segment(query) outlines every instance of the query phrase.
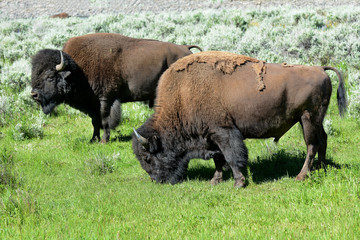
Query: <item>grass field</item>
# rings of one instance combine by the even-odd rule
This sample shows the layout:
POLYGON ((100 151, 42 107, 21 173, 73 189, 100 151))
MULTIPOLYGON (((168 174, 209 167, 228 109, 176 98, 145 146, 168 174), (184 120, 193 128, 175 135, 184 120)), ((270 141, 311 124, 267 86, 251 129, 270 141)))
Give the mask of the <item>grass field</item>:
MULTIPOLYGON (((238 12, 234 11, 184 13, 178 16, 170 13, 157 16, 149 14, 108 16, 103 15, 85 19, 72 18, 64 20, 44 19, 0 21, 0 149, 0 239, 240 239, 358 239, 360 235, 360 159, 358 155, 360 144, 359 98, 360 30, 359 9, 350 9, 325 12, 316 9, 290 10, 280 10, 238 12), (191 160, 186 181, 176 185, 153 183, 135 158, 131 146, 131 135, 133 127, 139 127, 153 112, 141 103, 123 104, 123 123, 112 133, 110 144, 89 144, 92 133, 91 119, 65 105, 60 105, 52 116, 44 116, 38 105, 29 99, 30 87, 30 56, 42 48, 60 48, 69 37, 99 31, 121 33, 129 36, 151 38, 179 43, 196 44, 207 50, 223 50, 250 55, 271 62, 303 63, 310 65, 331 65, 340 69, 345 76, 351 108, 345 118, 340 119, 336 105, 336 91, 334 91, 325 123, 325 128, 329 135, 326 168, 313 172, 305 182, 298 182, 294 180, 301 168, 305 157, 305 146, 300 128, 297 124, 275 145, 271 139, 261 140, 246 139, 249 155, 249 164, 247 168, 248 186, 244 189, 234 189, 231 172, 226 173, 224 182, 213 187, 209 183, 215 169, 213 162, 197 159, 191 160)), ((337 78, 332 74, 333 87, 337 89, 337 78)))

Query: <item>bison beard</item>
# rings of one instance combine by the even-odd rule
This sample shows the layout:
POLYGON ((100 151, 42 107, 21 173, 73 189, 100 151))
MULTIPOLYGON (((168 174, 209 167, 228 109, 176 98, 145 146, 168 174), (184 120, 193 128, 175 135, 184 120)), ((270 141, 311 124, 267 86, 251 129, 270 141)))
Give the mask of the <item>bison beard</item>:
POLYGON ((97 33, 71 38, 65 43, 63 51, 45 49, 38 52, 32 59, 32 96, 42 107, 44 113, 49 114, 58 104, 65 103, 87 114, 91 117, 94 130, 91 141, 100 140, 100 129, 105 130, 101 142, 107 142, 110 138, 110 129, 115 129, 121 120, 121 103, 139 101, 149 101, 149 106, 153 103, 158 80, 161 74, 175 61, 192 53, 190 48, 200 48, 194 45, 181 45, 153 40, 130 38, 119 34, 97 33))
POLYGON ((295 179, 303 180, 312 167, 315 156, 318 152, 318 167, 325 159, 327 144, 327 137, 322 124, 330 99, 332 89, 331 82, 324 70, 334 70, 339 77, 338 98, 339 115, 343 115, 346 109, 345 89, 341 75, 335 68, 297 65, 286 66, 279 64, 270 64, 244 56, 222 52, 203 52, 182 58, 172 65, 161 77, 157 91, 155 113, 138 129, 134 131, 132 143, 134 152, 144 170, 150 175, 151 179, 161 182, 177 183, 184 179, 189 161, 193 158, 214 159, 216 170, 211 183, 216 184, 222 181, 222 174, 224 163, 228 164, 232 170, 236 187, 245 187, 245 176, 240 171, 247 166, 248 152, 243 139, 250 138, 265 138, 274 137, 276 141, 292 127, 297 121, 301 124, 307 149, 307 154, 303 167, 295 179))

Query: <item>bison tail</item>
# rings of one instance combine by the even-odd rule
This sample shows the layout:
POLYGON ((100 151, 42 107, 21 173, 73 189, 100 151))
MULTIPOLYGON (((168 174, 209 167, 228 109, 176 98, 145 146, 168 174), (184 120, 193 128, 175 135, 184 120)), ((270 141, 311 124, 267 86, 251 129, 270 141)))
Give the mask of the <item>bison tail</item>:
POLYGON ((337 75, 339 80, 339 83, 337 91, 337 100, 339 112, 340 116, 343 117, 346 111, 347 107, 346 91, 345 89, 343 76, 342 75, 336 68, 328 66, 323 66, 322 68, 325 70, 330 70, 334 71, 337 75))
POLYGON ((189 50, 193 48, 197 48, 198 50, 202 52, 203 51, 199 46, 195 45, 185 45, 187 46, 189 50))

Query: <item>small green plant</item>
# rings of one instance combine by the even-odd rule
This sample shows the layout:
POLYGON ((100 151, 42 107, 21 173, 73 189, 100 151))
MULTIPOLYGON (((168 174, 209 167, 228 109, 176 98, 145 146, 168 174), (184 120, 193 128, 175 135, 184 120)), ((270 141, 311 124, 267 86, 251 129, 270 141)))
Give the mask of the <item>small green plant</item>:
POLYGON ((34 115, 29 119, 25 119, 22 121, 16 124, 13 129, 12 134, 14 140, 19 141, 27 139, 38 138, 43 138, 44 133, 43 126, 45 122, 45 119, 43 114, 39 114, 38 116, 34 116, 34 115))
POLYGON ((5 191, 5 193, 0 196, 0 215, 7 216, 18 219, 18 224, 20 225, 24 223, 26 217, 30 215, 38 213, 38 205, 36 200, 28 192, 21 189, 17 189, 15 190, 9 190, 5 191))
POLYGON ((89 171, 91 175, 105 175, 105 174, 114 172, 115 170, 117 155, 113 156, 109 156, 101 154, 98 154, 93 157, 85 161, 85 168, 89 171))
POLYGON ((242 31, 246 31, 247 27, 248 27, 247 25, 249 24, 247 20, 242 16, 238 15, 239 16, 236 16, 232 19, 236 27, 241 29, 242 31))

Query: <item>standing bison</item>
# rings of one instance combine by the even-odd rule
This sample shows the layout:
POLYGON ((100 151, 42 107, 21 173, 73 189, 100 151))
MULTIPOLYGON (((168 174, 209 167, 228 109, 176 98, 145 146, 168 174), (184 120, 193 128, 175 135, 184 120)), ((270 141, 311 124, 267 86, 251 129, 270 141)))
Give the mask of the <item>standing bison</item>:
POLYGON ((46 49, 39 51, 32 59, 32 98, 39 102, 45 114, 49 114, 58 104, 65 103, 87 114, 91 117, 94 129, 92 141, 100 139, 100 128, 105 130, 101 141, 106 142, 110 139, 110 129, 114 129, 119 123, 121 115, 120 104, 126 102, 150 100, 148 101, 153 102, 159 77, 168 67, 178 59, 191 54, 190 48, 200 48, 193 45, 182 45, 152 40, 131 38, 117 34, 103 33, 99 33, 71 38, 66 42, 62 51, 46 49))
POLYGON ((222 179, 222 167, 226 162, 232 170, 236 187, 245 187, 245 178, 241 171, 247 165, 248 153, 243 139, 250 138, 265 138, 274 137, 276 141, 292 127, 297 121, 301 124, 307 149, 307 156, 302 169, 295 179, 304 180, 313 163, 316 152, 320 163, 325 160, 327 137, 322 124, 330 99, 332 88, 330 79, 324 70, 332 70, 336 72, 339 78, 338 97, 338 105, 341 116, 346 109, 346 104, 344 84, 341 75, 335 68, 329 67, 277 64, 266 63, 250 57, 224 52, 202 52, 185 57, 179 60, 168 69, 162 76, 158 84, 155 111, 152 117, 133 134, 133 150, 141 165, 148 173, 152 179, 158 182, 169 182, 174 184, 182 180, 187 170, 189 160, 193 158, 214 159, 216 170, 211 182, 217 185, 222 179))

